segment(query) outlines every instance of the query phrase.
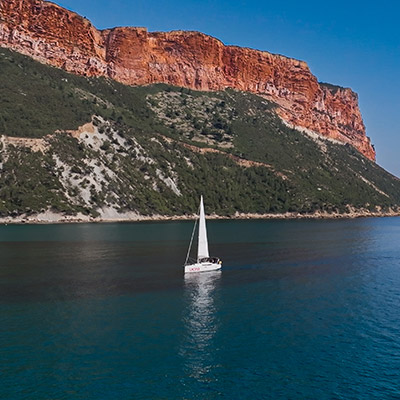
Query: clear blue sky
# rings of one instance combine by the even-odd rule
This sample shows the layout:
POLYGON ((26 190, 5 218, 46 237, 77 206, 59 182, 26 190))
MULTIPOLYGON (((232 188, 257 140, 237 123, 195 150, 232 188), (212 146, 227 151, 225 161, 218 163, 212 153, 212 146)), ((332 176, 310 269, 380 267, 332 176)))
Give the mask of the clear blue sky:
POLYGON ((225 43, 249 47, 281 54, 306 61, 319 80, 351 88, 359 94, 360 105, 367 131, 377 151, 377 163, 400 178, 400 124, 398 120, 400 112, 400 32, 399 27, 400 3, 393 1, 365 1, 337 0, 333 2, 287 0, 262 1, 226 0, 221 1, 171 0, 112 0, 63 0, 55 2, 88 18, 99 29, 117 26, 145 26, 151 31, 196 30, 216 37, 225 43))

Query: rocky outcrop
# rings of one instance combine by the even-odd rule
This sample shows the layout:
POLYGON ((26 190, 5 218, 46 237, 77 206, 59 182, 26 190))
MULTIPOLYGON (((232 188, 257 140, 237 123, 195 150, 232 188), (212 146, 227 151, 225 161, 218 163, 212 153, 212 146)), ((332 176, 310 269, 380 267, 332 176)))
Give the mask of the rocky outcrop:
POLYGON ((217 39, 198 32, 175 31, 171 32, 149 32, 144 28, 117 28, 99 31, 86 19, 53 3, 36 0, 0 0, 0 45, 30 56, 38 60, 80 75, 91 76, 107 76, 127 85, 143 85, 160 82, 201 90, 218 90, 229 88, 257 93, 277 103, 279 115, 288 123, 315 131, 322 135, 351 144, 368 158, 375 160, 375 152, 366 134, 356 95, 351 89, 319 84, 305 62, 266 52, 232 46, 226 46, 217 39))

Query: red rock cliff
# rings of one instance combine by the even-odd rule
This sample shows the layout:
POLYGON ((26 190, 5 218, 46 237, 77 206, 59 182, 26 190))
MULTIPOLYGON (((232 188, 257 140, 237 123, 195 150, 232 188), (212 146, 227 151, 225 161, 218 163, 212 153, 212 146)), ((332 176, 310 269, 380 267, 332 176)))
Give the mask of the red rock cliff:
POLYGON ((319 84, 305 62, 251 49, 225 45, 215 38, 196 32, 149 32, 144 28, 117 28, 99 31, 86 19, 55 4, 39 0, 0 0, 0 46, 10 48, 44 62, 64 69, 73 73, 89 76, 107 76, 125 84, 140 85, 162 82, 200 90, 220 90, 228 87, 259 94, 277 103, 280 116, 291 124, 315 131, 325 136, 351 144, 370 159, 375 160, 375 152, 367 136, 359 108, 357 96, 351 89, 337 88, 319 84))

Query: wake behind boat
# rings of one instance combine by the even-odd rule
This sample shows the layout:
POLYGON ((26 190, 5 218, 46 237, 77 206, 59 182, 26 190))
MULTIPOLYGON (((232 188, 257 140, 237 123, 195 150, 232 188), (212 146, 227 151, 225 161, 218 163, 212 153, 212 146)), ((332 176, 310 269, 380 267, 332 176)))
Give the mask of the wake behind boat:
POLYGON ((221 269, 222 265, 222 261, 218 258, 209 256, 207 233, 206 227, 205 214, 203 200, 203 196, 201 196, 200 203, 199 221, 198 238, 198 243, 197 260, 190 260, 189 257, 197 222, 197 220, 195 224, 192 235, 186 259, 184 267, 185 273, 200 272, 212 271, 216 270, 221 269))

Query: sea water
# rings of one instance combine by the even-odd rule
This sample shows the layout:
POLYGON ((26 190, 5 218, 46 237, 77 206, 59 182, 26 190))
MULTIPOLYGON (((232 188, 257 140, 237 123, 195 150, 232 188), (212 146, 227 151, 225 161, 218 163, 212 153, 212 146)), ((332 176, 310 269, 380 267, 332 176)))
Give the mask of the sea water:
POLYGON ((224 262, 222 271, 184 276, 182 267, 193 227, 191 222, 138 223, 131 224, 17 225, 0 226, 0 399, 356 399, 400 399, 400 218, 302 221, 298 220, 208 221, 210 255, 221 257, 224 262))

